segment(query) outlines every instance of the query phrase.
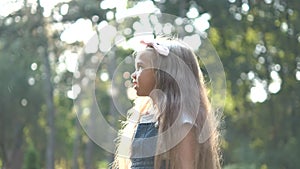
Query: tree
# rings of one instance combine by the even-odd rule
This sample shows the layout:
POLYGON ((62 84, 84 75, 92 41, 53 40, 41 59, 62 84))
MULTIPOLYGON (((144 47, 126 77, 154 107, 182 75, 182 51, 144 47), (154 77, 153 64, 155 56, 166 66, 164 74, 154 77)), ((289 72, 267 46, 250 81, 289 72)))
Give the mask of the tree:
MULTIPOLYGON (((240 1, 236 0, 222 1, 213 0, 195 1, 152 1, 162 12, 175 15, 179 17, 190 17, 188 13, 194 10, 195 17, 187 18, 192 21, 205 16, 211 26, 205 31, 219 54, 225 70, 227 81, 227 95, 225 111, 225 123, 224 138, 222 142, 225 168, 299 168, 300 164, 297 159, 300 135, 297 129, 299 116, 300 100, 299 96, 300 56, 299 34, 300 30, 299 16, 300 6, 296 0, 290 0, 240 1), (258 95, 264 96, 260 99, 252 100, 258 95)), ((51 11, 51 15, 46 17, 43 13, 44 7, 38 2, 24 1, 24 7, 6 16, 0 16, 0 97, 0 129, 0 167, 17 169, 27 165, 30 158, 36 159, 41 168, 53 168, 57 166, 65 168, 83 168, 87 166, 94 168, 110 161, 112 156, 96 146, 82 130, 73 108, 73 98, 68 94, 77 85, 72 82, 74 72, 62 67, 67 64, 66 57, 68 53, 77 54, 82 50, 86 42, 79 40, 69 43, 61 39, 62 34, 68 26, 84 20, 92 24, 92 29, 99 33, 99 27, 106 22, 118 26, 114 19, 106 18, 107 14, 116 14, 117 8, 101 9, 103 1, 92 1, 76 0, 57 4, 51 11), (33 139, 34 146, 24 142, 29 138, 33 139), (48 163, 44 155, 48 148, 48 163)), ((95 82, 95 95, 97 102, 92 102, 89 97, 83 99, 79 109, 79 114, 86 112, 86 105, 97 104, 101 107, 101 111, 109 123, 118 128, 118 120, 125 118, 116 114, 109 90, 112 79, 113 70, 127 56, 133 52, 116 46, 105 55, 97 70, 95 82), (102 80, 100 75, 108 75, 109 80, 102 80)), ((131 33, 122 35, 127 40, 133 36, 135 31, 133 24, 141 21, 137 18, 132 18, 121 26, 128 28, 131 33)), ((126 95, 126 88, 123 83, 129 80, 118 74, 113 79, 115 84, 120 84, 119 95, 126 95)), ((94 64, 92 54, 85 56, 84 64, 90 65, 94 64)), ((124 109, 130 106, 123 98, 118 97, 124 109)), ((127 1, 127 8, 134 6, 141 1, 127 1)), ((128 74, 130 68, 126 67, 119 68, 128 74)), ((177 26, 176 32, 185 31, 183 27, 177 26)), ((83 74, 81 81, 88 76, 83 74)), ((175 22, 171 20, 166 22, 175 22)))
POLYGON ((23 165, 23 169, 38 169, 40 168, 39 163, 39 157, 37 152, 33 144, 31 143, 28 147, 25 153, 25 157, 23 165))
POLYGON ((38 37, 35 35, 37 31, 36 26, 36 18, 30 14, 30 8, 25 8, 13 14, 12 14, 1 20, 1 33, 0 37, 1 41, 1 46, 0 51, 1 55, 0 59, 1 69, 1 97, 4 98, 0 100, 1 110, 1 120, 0 124, 2 130, 0 139, 1 147, 1 160, 4 168, 18 168, 22 166, 23 153, 22 148, 24 141, 24 129, 29 128, 33 128, 37 126, 36 122, 38 118, 38 114, 44 98, 40 92, 41 87, 40 80, 41 71, 39 70, 40 62, 39 58, 35 57, 37 55, 37 51, 31 45, 38 45, 38 37), (27 19, 32 16, 31 20, 27 19))

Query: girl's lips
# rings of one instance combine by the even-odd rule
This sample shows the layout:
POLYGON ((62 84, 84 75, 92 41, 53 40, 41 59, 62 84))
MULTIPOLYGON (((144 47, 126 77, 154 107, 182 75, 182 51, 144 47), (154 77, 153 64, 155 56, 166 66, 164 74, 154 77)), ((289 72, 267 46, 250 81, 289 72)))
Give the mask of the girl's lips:
POLYGON ((137 82, 134 81, 133 83, 133 87, 137 87, 137 82))

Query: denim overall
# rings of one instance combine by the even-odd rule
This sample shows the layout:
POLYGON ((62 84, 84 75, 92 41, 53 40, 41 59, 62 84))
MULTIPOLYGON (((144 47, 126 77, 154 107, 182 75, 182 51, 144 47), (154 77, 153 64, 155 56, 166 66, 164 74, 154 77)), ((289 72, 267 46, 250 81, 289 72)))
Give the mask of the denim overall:
MULTIPOLYGON (((131 152, 131 169, 154 169, 154 158, 156 150, 156 145, 157 139, 158 129, 155 124, 155 122, 148 122, 146 123, 139 123, 137 127, 135 135, 132 143, 131 152)), ((193 124, 193 120, 184 114, 181 118, 182 124, 189 123, 189 124, 193 124)), ((163 161, 161 167, 162 165, 161 169, 165 169, 165 161, 163 161)))
POLYGON ((149 123, 139 123, 137 127, 136 131, 132 144, 132 151, 131 160, 132 166, 131 164, 131 169, 153 169, 154 167, 154 157, 156 149, 156 141, 157 141, 155 136, 157 136, 158 130, 155 126, 155 125, 154 121, 149 123))

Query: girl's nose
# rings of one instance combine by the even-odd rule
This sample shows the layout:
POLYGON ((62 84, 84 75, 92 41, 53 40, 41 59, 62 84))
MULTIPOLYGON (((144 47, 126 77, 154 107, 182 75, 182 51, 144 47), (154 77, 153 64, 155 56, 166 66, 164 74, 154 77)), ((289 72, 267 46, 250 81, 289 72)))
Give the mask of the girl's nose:
POLYGON ((136 78, 136 72, 134 72, 131 74, 131 77, 134 81, 136 78))

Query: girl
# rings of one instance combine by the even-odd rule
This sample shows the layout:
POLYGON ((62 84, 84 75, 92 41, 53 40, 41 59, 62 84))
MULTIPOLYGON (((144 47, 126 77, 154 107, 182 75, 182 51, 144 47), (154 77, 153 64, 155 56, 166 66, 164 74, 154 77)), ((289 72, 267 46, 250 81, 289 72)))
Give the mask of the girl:
POLYGON ((152 42, 141 42, 146 46, 145 50, 136 53, 135 62, 136 71, 132 75, 133 84, 138 96, 143 96, 147 99, 138 103, 136 102, 130 117, 127 121, 126 126, 120 133, 119 143, 113 168, 152 169, 220 169, 217 123, 210 109, 210 105, 200 69, 195 55, 189 47, 178 40, 170 39, 157 39, 152 42), (126 159, 127 155, 131 159, 126 159))

